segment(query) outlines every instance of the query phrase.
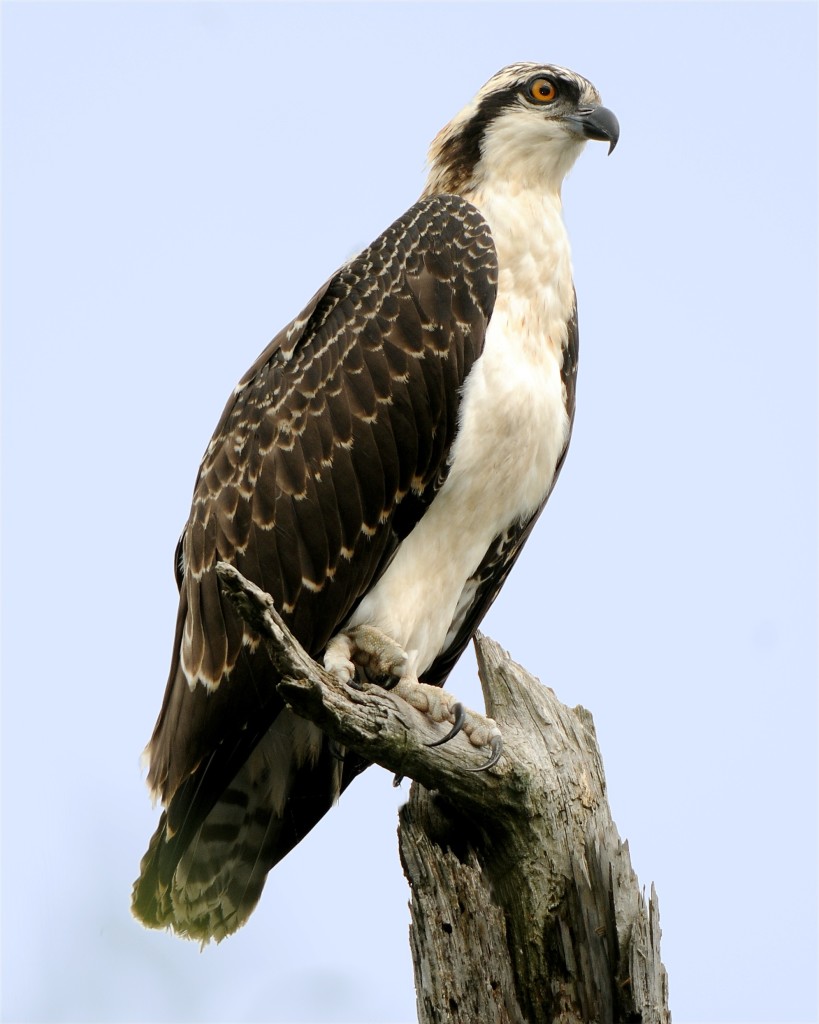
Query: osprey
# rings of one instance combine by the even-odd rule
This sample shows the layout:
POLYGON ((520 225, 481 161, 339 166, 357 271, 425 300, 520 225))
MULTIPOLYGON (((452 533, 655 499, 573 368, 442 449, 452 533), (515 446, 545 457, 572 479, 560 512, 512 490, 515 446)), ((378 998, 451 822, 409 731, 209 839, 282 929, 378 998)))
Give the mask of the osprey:
POLYGON ((421 199, 369 246, 327 281, 298 316, 274 338, 233 391, 200 466, 190 515, 174 556, 180 599, 169 680, 147 753, 150 790, 166 805, 134 886, 133 911, 146 924, 200 940, 221 939, 243 924, 259 899, 268 871, 310 830, 367 763, 349 750, 342 757, 320 730, 284 708, 264 645, 245 626, 219 588, 214 564, 225 559, 273 596, 280 613, 308 652, 347 683, 363 677, 396 683, 400 695, 451 728, 444 741, 462 728, 474 745, 492 749, 486 768, 501 754, 494 723, 464 709, 440 688, 500 589, 554 486, 568 447, 575 407, 578 337, 569 245, 561 214, 561 183, 589 138, 617 144, 619 125, 589 81, 561 67, 521 62, 499 71, 435 138, 429 153, 429 177, 421 199))

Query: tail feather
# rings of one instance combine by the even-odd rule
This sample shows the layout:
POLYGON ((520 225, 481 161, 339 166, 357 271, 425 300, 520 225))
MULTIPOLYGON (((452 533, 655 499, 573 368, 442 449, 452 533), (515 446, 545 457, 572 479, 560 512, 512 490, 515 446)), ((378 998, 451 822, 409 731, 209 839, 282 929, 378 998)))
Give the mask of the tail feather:
POLYGON ((169 827, 169 815, 173 821, 173 800, 161 819, 140 866, 140 876, 133 887, 133 912, 145 925, 158 928, 169 927, 181 935, 205 943, 212 939, 219 941, 243 925, 259 900, 269 870, 293 848, 331 807, 349 780, 364 766, 359 762, 353 771, 333 756, 321 731, 286 710, 280 714, 223 794, 212 806, 189 841, 178 841, 191 835, 189 827, 174 831, 169 827))

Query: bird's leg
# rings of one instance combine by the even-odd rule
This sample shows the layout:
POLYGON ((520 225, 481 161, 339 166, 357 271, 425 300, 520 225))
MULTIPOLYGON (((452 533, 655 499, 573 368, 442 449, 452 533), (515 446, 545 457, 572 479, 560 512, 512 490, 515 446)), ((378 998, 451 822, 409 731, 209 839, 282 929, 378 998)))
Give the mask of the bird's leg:
POLYGON ((475 770, 483 770, 497 763, 502 753, 502 738, 496 723, 491 719, 467 709, 451 694, 439 687, 421 683, 409 668, 409 659, 405 650, 384 632, 372 626, 362 625, 337 635, 329 642, 324 659, 324 667, 343 682, 358 688, 369 682, 393 690, 406 702, 438 723, 449 722, 452 727, 446 735, 429 746, 437 746, 449 741, 462 731, 476 747, 489 746, 491 753, 489 761, 475 770))

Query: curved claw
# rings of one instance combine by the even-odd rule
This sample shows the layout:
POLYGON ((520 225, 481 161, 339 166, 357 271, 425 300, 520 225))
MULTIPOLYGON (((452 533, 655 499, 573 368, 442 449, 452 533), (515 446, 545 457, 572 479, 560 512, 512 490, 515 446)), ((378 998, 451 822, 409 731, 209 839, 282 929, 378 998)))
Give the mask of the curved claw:
POLYGON ((330 755, 334 760, 344 763, 346 758, 346 748, 332 739, 328 738, 327 741, 327 748, 330 755))
POLYGON ((474 768, 467 768, 466 770, 474 772, 484 771, 495 765, 499 760, 503 751, 503 740, 501 735, 497 734, 491 737, 489 745, 490 745, 491 755, 488 761, 484 764, 474 768))
POLYGON ((464 707, 460 702, 456 702, 451 709, 455 717, 455 721, 449 732, 442 738, 426 745, 431 748, 442 745, 453 739, 462 729, 466 721, 466 712, 464 707))
POLYGON ((383 689, 388 691, 394 689, 400 679, 396 675, 389 673, 380 673, 373 678, 371 681, 383 689))

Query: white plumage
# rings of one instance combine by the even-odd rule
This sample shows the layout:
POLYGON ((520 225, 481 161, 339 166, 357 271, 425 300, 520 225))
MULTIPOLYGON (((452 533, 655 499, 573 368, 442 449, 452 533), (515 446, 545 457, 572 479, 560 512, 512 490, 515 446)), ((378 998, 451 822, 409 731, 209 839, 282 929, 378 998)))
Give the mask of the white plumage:
POLYGON ((561 377, 562 353, 574 301, 568 240, 560 214, 560 195, 515 188, 495 191, 486 186, 478 196, 468 196, 489 221, 498 254, 498 292, 483 351, 466 380, 447 479, 422 520, 402 544, 383 577, 362 601, 347 626, 371 624, 396 640, 408 655, 410 674, 422 676, 443 649, 462 594, 493 541, 515 523, 525 522, 542 504, 551 489, 557 464, 568 442, 570 426, 561 377))

